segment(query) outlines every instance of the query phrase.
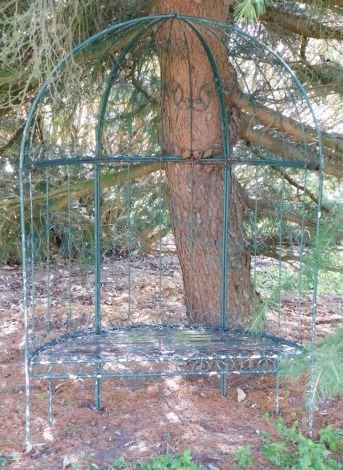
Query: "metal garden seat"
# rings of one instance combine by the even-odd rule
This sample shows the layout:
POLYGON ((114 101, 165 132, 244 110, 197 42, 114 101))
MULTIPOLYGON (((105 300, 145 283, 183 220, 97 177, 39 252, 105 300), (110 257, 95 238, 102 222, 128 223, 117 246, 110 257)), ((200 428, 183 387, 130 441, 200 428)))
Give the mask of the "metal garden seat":
POLYGON ((232 374, 277 373, 281 359, 300 355, 307 340, 314 342, 315 330, 318 251, 316 243, 320 218, 322 155, 319 130, 308 98, 298 79, 281 59, 260 41, 233 27, 204 19, 170 15, 142 18, 110 27, 92 37, 74 50, 72 56, 59 63, 39 92, 30 112, 22 141, 20 170, 24 284, 26 391, 26 439, 30 442, 30 389, 32 379, 47 379, 49 392, 49 420, 52 424, 52 380, 72 378, 94 379, 97 409, 101 408, 100 383, 106 377, 218 375, 222 395, 226 395, 226 378, 232 374), (153 260, 155 272, 136 264, 145 259, 153 260), (170 269, 167 259, 178 254, 179 269, 170 269))

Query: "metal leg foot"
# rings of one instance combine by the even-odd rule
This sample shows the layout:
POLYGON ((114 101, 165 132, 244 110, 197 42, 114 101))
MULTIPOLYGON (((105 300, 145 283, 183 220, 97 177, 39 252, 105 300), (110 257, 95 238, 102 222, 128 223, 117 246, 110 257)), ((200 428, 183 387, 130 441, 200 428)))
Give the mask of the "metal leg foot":
POLYGON ((275 397, 276 395, 275 402, 275 414, 277 418, 279 414, 279 375, 277 372, 276 377, 276 382, 275 397))
POLYGON ((52 381, 50 378, 48 381, 48 426, 51 427, 52 425, 52 381))
POLYGON ((26 370, 26 376, 25 397, 25 417, 26 421, 25 428, 25 435, 26 447, 27 451, 31 446, 30 431, 30 385, 28 376, 28 372, 26 370))
POLYGON ((224 374, 222 374, 220 378, 220 393, 222 397, 227 397, 227 376, 224 374))
POLYGON ((102 407, 101 400, 101 379, 99 378, 96 379, 95 388, 95 404, 96 410, 100 411, 102 407))

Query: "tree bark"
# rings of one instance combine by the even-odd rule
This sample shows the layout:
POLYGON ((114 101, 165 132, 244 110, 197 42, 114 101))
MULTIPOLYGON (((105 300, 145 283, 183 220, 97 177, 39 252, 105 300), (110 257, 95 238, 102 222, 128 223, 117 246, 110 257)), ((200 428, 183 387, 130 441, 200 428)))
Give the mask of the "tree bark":
MULTIPOLYGON (((223 164, 196 164, 201 158, 209 158, 222 154, 222 130, 218 100, 213 74, 205 51, 198 38, 186 24, 176 21, 168 22, 158 31, 159 51, 161 67, 163 97, 162 110, 162 138, 165 153, 181 156, 190 163, 169 164, 165 167, 169 187, 171 212, 178 255, 183 275, 186 305, 190 321, 220 324, 222 307, 222 260, 224 176, 223 164)), ((228 305, 227 309, 229 324, 243 324, 253 311, 253 289, 250 273, 250 255, 244 251, 243 221, 244 217, 244 201, 234 174, 231 169, 229 228, 229 254, 228 305)), ((155 13, 177 13, 213 19, 224 22, 229 14, 230 3, 222 0, 191 0, 186 2, 182 0, 154 0, 155 13)), ((235 74, 228 60, 225 48, 203 28, 199 27, 214 55, 226 90, 232 89, 235 74)), ((230 139, 232 146, 239 139, 239 113, 231 98, 230 93, 226 93, 226 104, 230 122, 230 139)))

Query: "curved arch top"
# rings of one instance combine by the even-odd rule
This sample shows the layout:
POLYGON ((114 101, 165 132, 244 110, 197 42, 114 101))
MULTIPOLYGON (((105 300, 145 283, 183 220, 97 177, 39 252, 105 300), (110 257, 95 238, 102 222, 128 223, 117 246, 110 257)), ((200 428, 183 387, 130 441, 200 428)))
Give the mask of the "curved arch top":
POLYGON ((57 65, 38 93, 28 117, 21 146, 21 167, 82 163, 90 163, 94 161, 167 161, 201 160, 205 163, 214 159, 251 164, 278 164, 282 166, 317 169, 322 166, 322 153, 320 131, 309 99, 301 83, 285 62, 273 51, 259 40, 236 28, 206 19, 171 14, 141 18, 112 26, 88 39, 73 50, 72 54, 57 65), (170 139, 172 131, 165 119, 165 108, 180 115, 179 122, 182 131, 177 139, 170 139), (205 137, 206 121, 214 115, 220 129, 217 136, 205 137), (207 62, 206 80, 197 80, 196 61, 207 62))

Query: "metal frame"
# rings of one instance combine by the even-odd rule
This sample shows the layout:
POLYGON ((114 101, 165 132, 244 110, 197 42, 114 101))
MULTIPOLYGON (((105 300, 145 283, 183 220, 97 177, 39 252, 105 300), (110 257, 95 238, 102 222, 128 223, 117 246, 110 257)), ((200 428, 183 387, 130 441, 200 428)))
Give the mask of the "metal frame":
MULTIPOLYGON (((284 61, 260 41, 235 28, 204 19, 172 14, 138 19, 119 25, 115 25, 92 37, 73 50, 72 58, 76 59, 88 50, 102 42, 114 46, 124 34, 131 31, 133 36, 121 51, 110 74, 101 101, 96 132, 95 157, 76 153, 70 157, 56 157, 48 154, 41 159, 33 143, 35 128, 40 107, 53 91, 52 85, 55 78, 63 74, 71 58, 67 58, 59 63, 39 92, 31 108, 25 128, 21 146, 20 163, 21 216, 24 283, 26 406, 26 442, 30 444, 30 379, 48 379, 48 407, 49 423, 52 424, 52 380, 73 376, 96 379, 96 408, 101 409, 101 379, 110 377, 190 375, 217 375, 221 378, 220 383, 221 394, 225 397, 227 390, 226 377, 232 374, 275 374, 278 370, 280 359, 284 356, 302 353, 303 345, 270 334, 258 334, 228 327, 227 310, 228 297, 229 245, 230 170, 232 165, 241 164, 263 168, 272 166, 319 172, 317 226, 316 231, 317 257, 319 236, 323 158, 320 131, 310 102, 302 85, 284 61), (222 254, 222 307, 220 328, 203 325, 183 325, 173 324, 124 326, 117 328, 104 330, 101 319, 101 262, 102 258, 101 237, 101 175, 103 167, 117 163, 175 163, 189 163, 177 155, 103 155, 103 133, 112 85, 121 70, 121 66, 128 54, 146 33, 171 21, 180 21, 196 35, 206 54, 213 73, 222 126, 223 156, 197 162, 202 165, 218 163, 224 166, 224 188, 222 254), (34 284, 34 255, 28 252, 28 245, 35 236, 33 229, 33 197, 31 188, 29 210, 25 201, 27 197, 27 185, 32 173, 37 170, 72 167, 76 165, 93 165, 95 173, 94 201, 95 239, 94 287, 95 295, 94 326, 91 330, 74 331, 32 348, 30 333, 29 310, 35 301, 30 298, 30 284, 34 284), (230 141, 230 127, 221 77, 214 55, 203 34, 204 30, 216 35, 218 41, 224 42, 216 31, 224 31, 236 41, 241 40, 249 43, 251 49, 246 54, 269 53, 265 56, 272 66, 271 57, 275 62, 275 67, 280 67, 281 73, 287 72, 306 104, 313 121, 316 132, 316 158, 312 161, 250 157, 245 159, 233 156, 230 141), (93 354, 79 355, 73 351, 69 353, 70 360, 58 355, 59 348, 90 337, 99 338, 110 337, 113 343, 117 344, 118 334, 125 335, 130 344, 132 334, 138 342, 139 336, 144 337, 147 331, 154 332, 162 341, 161 349, 144 355, 125 356, 108 355, 105 346, 101 346, 97 358, 93 354), (192 334, 206 332, 214 342, 219 335, 226 335, 227 341, 224 352, 216 352, 207 344, 203 353, 198 354, 192 342, 192 334), (183 336, 183 351, 162 352, 175 332, 179 330, 183 336), (259 350, 258 354, 243 350, 245 337, 259 350), (120 362, 128 365, 124 372, 115 370, 115 365, 120 362), (187 369, 186 364, 200 362, 204 367, 187 369), (27 210, 31 211, 31 230, 27 228, 27 210), (129 364, 140 364, 141 370, 129 370, 129 364), (271 353, 263 347, 264 341, 268 341, 268 347, 276 346, 271 353), (243 346, 235 348, 235 342, 243 346), (162 371, 161 366, 167 366, 166 370, 162 371)), ((315 336, 317 285, 317 273, 315 268, 312 307, 312 330, 311 341, 314 346, 315 336)), ((309 410, 310 434, 313 426, 313 409, 309 410)), ((47 211, 49 211, 49 197, 47 188, 47 211)), ((49 245, 49 226, 46 236, 49 245)), ((304 136, 306 150, 308 145, 304 136)), ((47 267, 49 272, 49 253, 47 267)), ((240 64, 235 62, 239 70, 240 64)))

